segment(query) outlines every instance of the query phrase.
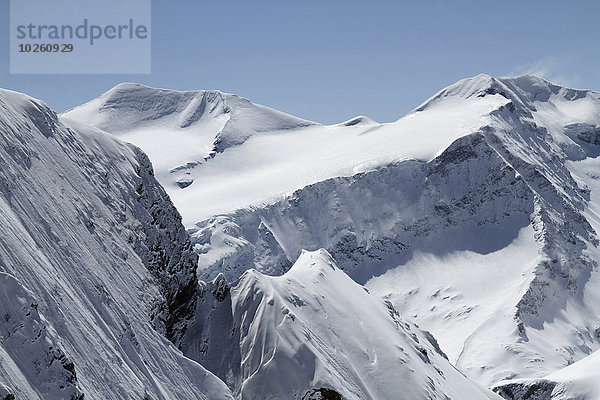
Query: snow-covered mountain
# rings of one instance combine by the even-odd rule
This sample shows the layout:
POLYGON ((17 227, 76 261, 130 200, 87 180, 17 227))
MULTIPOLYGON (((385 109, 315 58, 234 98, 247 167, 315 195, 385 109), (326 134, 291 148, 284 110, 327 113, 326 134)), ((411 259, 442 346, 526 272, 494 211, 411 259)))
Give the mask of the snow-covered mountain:
POLYGON ((7 399, 159 399, 232 399, 231 394, 225 384, 197 363, 185 357, 169 340, 180 336, 187 320, 194 313, 197 284, 195 269, 196 258, 177 212, 154 177, 149 160, 139 149, 119 141, 101 131, 65 123, 42 102, 12 91, 0 90, 0 265, 0 397, 7 399))
MULTIPOLYGON (((430 107, 428 113, 417 113, 391 124, 377 124, 365 117, 358 117, 344 123, 328 126, 313 124, 281 114, 260 114, 265 118, 271 118, 271 122, 262 121, 260 125, 272 127, 260 129, 255 128, 255 118, 239 118, 233 128, 235 136, 255 132, 246 141, 223 152, 210 155, 217 129, 204 129, 202 124, 191 125, 183 130, 175 128, 180 114, 174 111, 186 109, 189 101, 184 98, 196 96, 196 92, 180 92, 141 88, 129 85, 118 86, 97 99, 63 114, 65 118, 96 126, 135 144, 147 153, 155 166, 159 182, 165 187, 188 227, 199 221, 244 207, 273 201, 306 186, 332 177, 349 176, 407 158, 430 159, 458 138, 467 134, 483 124, 487 113, 508 100, 497 96, 490 96, 480 99, 450 101, 442 107, 430 107), (151 109, 144 117, 132 117, 131 109, 151 109), (165 103, 170 104, 168 117, 160 117, 166 113, 160 106, 165 103), (130 120, 145 120, 130 129, 130 120), (206 146, 187 139, 200 141, 206 133, 206 146), (117 98, 105 105, 112 93, 119 93, 117 98), (176 181, 180 179, 186 182, 183 189, 176 181), (172 104, 174 98, 181 98, 181 104, 172 104)), ((214 121, 213 115, 204 113, 208 121, 214 121)), ((237 113, 233 105, 228 115, 237 113)), ((243 100, 250 108, 259 107, 243 100)))
POLYGON ((145 393, 152 398, 296 398, 301 399, 494 398, 495 394, 477 385, 492 386, 503 398, 597 398, 594 372, 600 341, 600 277, 598 273, 600 218, 600 93, 557 86, 534 76, 498 79, 480 74, 447 87, 397 122, 381 124, 362 116, 331 126, 318 125, 217 91, 179 92, 126 83, 58 117, 40 102, 12 92, 2 91, 2 171, 2 226, 11 227, 0 241, 2 304, 7 311, 2 327, 0 393, 38 396, 134 397, 145 393), (139 149, 110 138, 106 132, 142 147, 156 168, 156 181, 148 159, 139 149), (25 353, 27 339, 35 344, 25 353))
POLYGON ((125 83, 116 86, 96 99, 66 112, 64 116, 72 119, 79 120, 116 135, 124 140, 137 145, 143 145, 143 149, 150 157, 160 182, 166 187, 185 188, 193 182, 194 171, 196 167, 216 154, 243 143, 253 136, 274 131, 290 130, 317 124, 250 102, 242 97, 213 90, 188 91, 182 92, 173 90, 157 89, 131 83, 125 83))
MULTIPOLYGON (((369 289, 371 294, 390 301, 399 312, 433 333, 451 362, 470 377, 486 385, 513 378, 543 377, 583 358, 600 348, 600 307, 595 295, 600 289, 598 278, 600 211, 597 159, 600 154, 600 93, 561 87, 534 76, 498 79, 483 74, 446 87, 399 121, 383 125, 361 116, 337 125, 288 126, 256 134, 198 163, 181 155, 194 167, 187 169, 190 185, 183 188, 158 175, 183 217, 199 259, 199 276, 208 281, 223 273, 224 281, 233 282, 251 268, 269 275, 284 275, 304 250, 326 249, 349 276, 369 289)), ((146 131, 140 126, 134 142, 150 151, 156 128, 146 131)), ((92 111, 78 116, 75 108, 65 118, 95 124, 102 112, 92 111)), ((240 119, 237 128, 243 133, 253 122, 240 119)), ((126 113, 113 113, 114 121, 127 120, 126 113)))
POLYGON ((381 300, 348 277, 324 249, 312 252, 303 252, 291 268, 284 275, 277 277, 264 275, 255 270, 248 270, 229 287, 221 275, 205 286, 203 301, 199 303, 195 320, 179 343, 185 354, 197 360, 228 382, 238 397, 246 399, 440 399, 457 398, 480 399, 495 398, 494 394, 470 381, 450 364, 432 336, 401 317, 390 302, 381 300))

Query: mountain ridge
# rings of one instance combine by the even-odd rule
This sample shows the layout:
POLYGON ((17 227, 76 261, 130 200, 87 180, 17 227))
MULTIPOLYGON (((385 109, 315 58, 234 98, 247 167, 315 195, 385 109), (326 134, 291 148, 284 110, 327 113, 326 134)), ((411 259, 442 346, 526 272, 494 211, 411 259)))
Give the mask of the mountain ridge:
POLYGON ((154 177, 148 158, 138 149, 98 130, 82 131, 65 123, 42 102, 18 93, 0 90, 0 206, 3 234, 0 238, 1 302, 5 314, 1 324, 0 363, 1 391, 4 397, 78 399, 85 397, 110 399, 154 397, 167 398, 166 392, 178 397, 231 399, 231 395, 224 384, 200 365, 185 358, 164 336, 176 336, 185 318, 189 283, 195 284, 195 257, 177 212, 154 177))
POLYGON ((204 298, 205 304, 198 309, 197 320, 209 311, 211 318, 226 312, 230 326, 219 328, 235 334, 226 339, 213 330, 223 319, 209 318, 207 324, 194 325, 180 343, 185 353, 217 372, 225 381, 233 373, 241 375, 238 381, 230 381, 230 387, 240 398, 309 398, 320 391, 331 391, 344 399, 415 398, 445 399, 456 396, 467 396, 474 399, 496 398, 493 394, 470 382, 450 364, 432 336, 400 317, 391 304, 378 299, 348 277, 325 250, 304 251, 284 275, 277 277, 267 276, 253 269, 246 271, 224 291, 222 277, 217 277, 209 287, 204 298), (222 358, 238 362, 223 369, 222 358), (220 352, 221 359, 213 356, 220 352))

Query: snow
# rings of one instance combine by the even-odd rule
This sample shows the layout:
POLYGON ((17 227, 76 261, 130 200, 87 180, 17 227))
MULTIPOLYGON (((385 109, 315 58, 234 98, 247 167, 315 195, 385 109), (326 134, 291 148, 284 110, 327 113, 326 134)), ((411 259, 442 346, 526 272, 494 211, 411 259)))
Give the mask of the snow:
POLYGON ((548 375, 546 379, 560 383, 554 391, 558 394, 552 398, 559 399, 579 398, 586 399, 592 399, 600 397, 600 383, 598 380, 598 372, 600 369, 600 352, 596 352, 591 355, 574 364, 552 374, 548 375))
POLYGON ((251 210, 241 210, 229 215, 212 218, 190 230, 192 241, 199 254, 199 275, 204 279, 210 279, 222 272, 229 281, 237 278, 245 269, 254 268, 268 274, 281 275, 304 249, 314 250, 322 247, 329 250, 343 269, 354 279, 360 283, 410 259, 415 251, 435 252, 441 254, 452 251, 470 250, 485 253, 497 250, 509 244, 516 236, 520 228, 528 224, 528 218, 533 209, 530 190, 524 183, 485 142, 481 135, 463 137, 432 162, 407 161, 348 177, 334 178, 308 186, 275 204, 251 210), (499 188, 494 192, 485 191, 491 184, 499 188), (453 240, 457 236, 463 238, 460 242, 453 240), (452 212, 452 218, 446 218, 452 212))
MULTIPOLYGON (((473 132, 486 123, 484 115, 507 102, 505 98, 492 95, 482 99, 449 98, 443 105, 433 104, 422 111, 414 112, 394 123, 378 125, 359 116, 360 123, 328 126, 312 125, 295 128, 286 125, 281 115, 272 121, 272 126, 285 125, 286 129, 253 134, 244 142, 205 160, 210 141, 202 139, 213 137, 212 128, 195 127, 181 128, 168 120, 181 118, 176 112, 165 117, 153 108, 136 117, 141 123, 132 130, 118 122, 115 128, 108 121, 130 121, 130 111, 106 105, 108 93, 98 99, 64 114, 67 118, 94 125, 117 135, 141 147, 149 156, 155 166, 157 178, 166 189, 188 226, 215 215, 258 204, 269 203, 306 185, 337 176, 349 176, 400 160, 411 159, 430 160, 447 147, 457 138, 473 132), (183 173, 194 182, 183 190, 176 181, 183 173), (171 169, 189 163, 194 166, 184 172, 170 173, 171 169), (197 131, 202 134, 196 139, 197 131)), ((135 103, 161 104, 172 97, 183 96, 186 92, 156 90, 140 94, 127 86, 114 88, 111 92, 125 92, 124 104, 131 95, 135 103)), ((255 131, 254 120, 240 118, 236 127, 240 132, 255 131)), ((221 115, 206 121, 214 125, 221 115)), ((233 104, 232 113, 237 105, 233 104)))
POLYGON ((231 394, 222 382, 197 363, 185 358, 177 348, 162 335, 176 323, 174 299, 191 282, 195 284, 194 257, 189 251, 189 243, 176 211, 152 175, 147 160, 140 151, 98 130, 65 124, 42 102, 14 92, 0 90, 0 225, 3 231, 0 237, 0 307, 4 313, 0 329, 0 393, 26 399, 54 398, 59 399, 99 398, 108 399, 139 398, 166 398, 231 399, 231 394), (156 269, 156 252, 161 252, 165 270, 156 269), (144 202, 148 198, 161 212, 144 202))
POLYGON ((502 321, 515 314, 515 304, 520 300, 533 277, 533 268, 540 257, 531 226, 526 226, 509 245, 491 253, 483 254, 470 251, 459 251, 441 255, 416 252, 410 261, 370 280, 366 285, 371 292, 391 301, 402 315, 410 316, 426 329, 436 333, 439 342, 453 364, 458 363, 464 371, 472 367, 471 362, 463 360, 479 348, 490 351, 490 344, 497 345, 501 350, 503 337, 512 335, 514 327, 502 321), (488 343, 482 344, 473 339, 482 335, 488 343))
MULTIPOLYGON (((203 352, 194 351, 194 346, 183 346, 190 356, 201 358, 208 352, 236 348, 240 356, 230 357, 232 353, 225 353, 228 359, 239 359, 240 381, 234 389, 239 398, 262 398, 267 399, 302 398, 313 390, 321 388, 333 389, 347 399, 438 399, 457 398, 481 399, 496 398, 491 392, 472 383, 454 368, 437 349, 430 336, 399 316, 389 303, 385 303, 349 278, 336 264, 328 253, 323 249, 312 252, 303 252, 288 272, 280 277, 270 277, 253 270, 247 271, 231 288, 227 298, 214 303, 210 308, 226 308, 230 313, 233 326, 222 330, 235 332, 239 337, 232 337, 233 345, 224 344, 218 332, 205 336, 203 352)), ((203 334, 193 329, 186 334, 192 341, 203 334)), ((214 322, 223 321, 223 311, 216 311, 222 317, 214 322)))

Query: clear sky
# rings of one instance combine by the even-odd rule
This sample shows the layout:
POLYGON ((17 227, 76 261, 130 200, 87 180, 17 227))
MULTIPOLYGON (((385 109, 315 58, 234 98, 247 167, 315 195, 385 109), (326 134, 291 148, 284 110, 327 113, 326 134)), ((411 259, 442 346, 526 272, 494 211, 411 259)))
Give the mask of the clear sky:
POLYGON ((395 121, 442 88, 460 79, 482 73, 498 76, 535 73, 555 82, 574 87, 600 90, 600 1, 415 1, 289 0, 214 1, 152 0, 152 73, 148 75, 10 75, 8 54, 9 32, 9 0, 0 0, 0 22, 2 26, 0 42, 0 87, 21 91, 43 100, 59 112, 92 99, 121 81, 127 81, 180 90, 217 89, 246 97, 253 101, 305 118, 324 123, 337 123, 357 115, 366 115, 380 122, 395 121))

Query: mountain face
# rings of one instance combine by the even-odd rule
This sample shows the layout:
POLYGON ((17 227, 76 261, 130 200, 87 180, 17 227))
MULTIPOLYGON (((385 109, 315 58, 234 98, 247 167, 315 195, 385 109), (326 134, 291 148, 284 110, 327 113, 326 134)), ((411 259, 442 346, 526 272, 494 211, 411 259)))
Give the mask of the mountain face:
POLYGON ((163 189, 154 178, 150 161, 139 149, 121 142, 98 130, 66 123, 41 102, 21 94, 0 89, 0 223, 3 232, 0 236, 0 304, 3 316, 0 325, 0 394, 3 398, 30 399, 112 399, 172 398, 231 399, 231 393, 221 381, 198 364, 186 358, 170 341, 182 335, 187 320, 193 316, 197 292, 196 259, 179 215, 163 189))
MULTIPOLYGON (((543 377, 514 379, 497 383, 493 390, 506 399, 521 399, 526 395, 531 399, 551 399, 555 400, 578 399, 591 399, 600 397, 600 387, 598 383, 598 374, 600 359, 600 351, 595 351, 590 355, 577 361, 566 367, 543 377)), ((587 157, 581 161, 567 162, 569 169, 575 178, 590 191, 590 200, 584 212, 596 232, 600 232, 600 208, 597 197, 600 192, 600 161, 597 156, 598 148, 594 145, 597 132, 597 128, 587 128, 584 133, 573 137, 586 151, 587 157)), ((596 305, 600 300, 599 296, 597 271, 592 271, 583 295, 584 302, 588 305, 596 305)), ((594 317, 589 314, 577 316, 583 321, 589 318, 588 324, 594 327, 594 317)), ((567 307, 567 312, 574 313, 578 311, 575 307, 567 307)), ((593 334, 597 341, 600 334, 600 330, 596 329, 593 334)), ((596 249, 592 256, 598 261, 598 253, 596 249)), ((572 132, 569 128, 568 133, 572 132)))

